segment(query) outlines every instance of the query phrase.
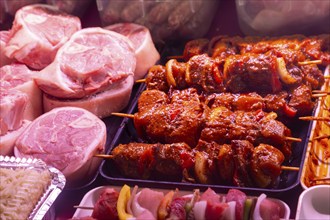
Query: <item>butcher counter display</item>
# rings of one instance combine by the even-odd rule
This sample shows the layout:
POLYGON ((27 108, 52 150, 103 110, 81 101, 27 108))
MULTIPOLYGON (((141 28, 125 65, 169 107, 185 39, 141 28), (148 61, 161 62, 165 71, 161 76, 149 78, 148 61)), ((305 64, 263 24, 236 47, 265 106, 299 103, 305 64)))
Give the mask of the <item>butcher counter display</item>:
POLYGON ((98 212, 97 198, 105 200, 107 194, 95 190, 109 185, 109 194, 114 195, 119 201, 110 198, 120 219, 130 216, 148 216, 136 201, 148 194, 140 195, 147 190, 167 192, 158 207, 158 219, 181 216, 182 212, 176 208, 179 203, 185 207, 184 216, 204 219, 211 200, 219 199, 224 212, 211 212, 209 216, 226 216, 231 219, 256 219, 271 215, 286 219, 295 218, 299 196, 308 186, 328 184, 329 177, 322 164, 328 160, 322 153, 320 163, 310 158, 313 149, 328 147, 329 115, 327 109, 329 93, 330 35, 324 32, 271 37, 259 36, 245 36, 239 28, 234 1, 222 1, 219 5, 209 31, 201 38, 179 39, 171 38, 167 41, 153 41, 154 35, 146 26, 132 23, 119 23, 103 26, 95 1, 83 17, 75 17, 48 5, 31 5, 18 9, 11 29, 1 32, 1 114, 1 140, 0 154, 26 158, 38 158, 60 171, 67 178, 65 187, 43 219, 58 219, 81 218, 85 208, 98 212), (264 211, 270 206, 275 207, 272 213, 264 211), (322 166, 322 172, 315 171, 315 166, 322 166), (178 191, 185 192, 186 197, 179 197, 178 191), (124 208, 139 207, 138 212, 124 208), (53 22, 57 31, 50 28, 53 22), (223 22, 230 17, 232 22, 223 22), (137 186, 146 190, 137 191, 137 186), (309 181, 301 183, 303 177, 309 181), (88 204, 85 198, 92 199, 88 204))

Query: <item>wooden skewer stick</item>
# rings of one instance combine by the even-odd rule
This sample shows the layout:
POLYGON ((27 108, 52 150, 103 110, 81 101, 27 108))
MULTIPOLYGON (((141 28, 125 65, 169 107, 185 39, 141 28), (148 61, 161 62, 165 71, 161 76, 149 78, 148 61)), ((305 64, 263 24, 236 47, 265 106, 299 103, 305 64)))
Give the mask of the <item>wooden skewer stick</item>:
POLYGON ((74 206, 75 209, 80 209, 91 210, 95 209, 93 207, 83 206, 74 206))
MULTIPOLYGON (((129 118, 134 119, 134 115, 133 114, 119 113, 110 113, 114 116, 125 117, 129 118)), ((285 137, 285 140, 297 142, 301 142, 302 140, 299 138, 289 137, 285 137)))
POLYGON ((303 65, 318 64, 322 64, 322 61, 320 60, 312 60, 308 61, 298 62, 299 65, 303 65))
POLYGON ((329 94, 324 93, 326 94, 312 94, 312 98, 318 98, 327 96, 329 94))
POLYGON ((146 81, 146 79, 138 79, 140 80, 136 80, 135 83, 145 83, 146 81))
POLYGON ((330 181, 330 177, 327 177, 323 178, 318 178, 311 180, 311 182, 315 182, 326 181, 330 181))
POLYGON ((111 115, 116 116, 122 117, 126 117, 129 118, 134 119, 134 115, 133 114, 119 113, 111 113, 111 115))
POLYGON ((182 59, 185 57, 182 55, 175 55, 171 56, 168 56, 167 59, 182 59))
MULTIPOLYGON (((300 168, 298 167, 282 166, 281 167, 282 170, 293 171, 299 171, 300 168)), ((96 157, 97 157, 105 159, 112 159, 113 157, 113 155, 100 154, 96 154, 96 155, 93 156, 96 157)))
POLYGON ((321 135, 319 136, 315 137, 309 141, 312 142, 316 140, 319 140, 328 138, 329 140, 330 136, 330 135, 321 135))
POLYGON ((296 142, 300 142, 303 140, 299 138, 289 137, 285 137, 285 140, 290 141, 296 142))
POLYGON ((97 154, 93 156, 96 157, 106 159, 112 159, 113 157, 113 155, 101 154, 97 154))
POLYGON ((304 117, 299 117, 300 120, 306 120, 311 121, 309 120, 324 121, 330 121, 330 117, 318 117, 310 116, 306 116, 304 117))
POLYGON ((324 76, 324 79, 330 79, 330 75, 326 75, 328 76, 324 76))
POLYGON ((317 94, 330 94, 330 92, 328 91, 317 90, 313 90, 312 93, 317 94))
POLYGON ((290 171, 298 171, 301 169, 299 167, 295 167, 285 166, 281 166, 282 171, 283 170, 290 171))

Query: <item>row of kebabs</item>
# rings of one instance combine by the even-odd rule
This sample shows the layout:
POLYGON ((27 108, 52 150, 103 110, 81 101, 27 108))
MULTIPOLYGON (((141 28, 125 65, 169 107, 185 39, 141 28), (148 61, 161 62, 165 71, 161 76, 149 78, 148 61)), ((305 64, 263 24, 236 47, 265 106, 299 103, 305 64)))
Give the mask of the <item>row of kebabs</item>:
POLYGON ((291 158, 291 130, 276 118, 276 112, 267 113, 261 110, 249 111, 238 110, 232 111, 223 106, 210 107, 201 101, 196 89, 191 88, 184 90, 176 90, 170 95, 158 90, 145 90, 138 99, 138 111, 134 116, 134 125, 139 137, 146 142, 155 144, 135 143, 117 146, 112 152, 112 158, 116 165, 124 176, 144 179, 153 178, 181 180, 183 176, 188 181, 203 183, 213 183, 243 186, 251 186, 270 187, 275 183, 281 171, 282 162, 291 158), (263 163, 257 159, 261 153, 264 156, 260 159, 263 163), (260 146, 255 148, 252 146, 260 146))
POLYGON ((290 92, 299 86, 303 84, 315 89, 320 88, 324 82, 324 76, 321 68, 330 64, 330 35, 323 35, 304 39, 302 36, 275 39, 269 39, 230 37, 220 36, 209 41, 204 39, 194 40, 187 43, 181 58, 185 62, 179 62, 175 59, 171 59, 163 66, 155 66, 150 70, 146 80, 148 88, 154 88, 166 91, 171 87, 177 89, 181 89, 189 87, 195 87, 201 92, 211 93, 216 92, 233 92, 233 93, 254 91, 262 94, 275 93, 284 90, 290 92))
POLYGON ((171 58, 164 66, 158 65, 151 68, 146 78, 147 88, 138 99, 138 112, 134 114, 134 125, 139 136, 143 141, 151 144, 133 143, 118 146, 111 152, 113 161, 125 176, 136 178, 154 178, 175 179, 183 176, 186 180, 204 183, 212 183, 242 186, 272 187, 278 180, 283 162, 291 159, 292 131, 282 122, 282 116, 291 118, 291 122, 295 122, 296 116, 308 115, 312 113, 315 103, 311 90, 320 89, 324 81, 322 67, 330 64, 329 44, 329 35, 310 38, 294 37, 259 41, 261 39, 219 37, 211 40, 198 40, 187 43, 183 55, 183 63, 171 58))

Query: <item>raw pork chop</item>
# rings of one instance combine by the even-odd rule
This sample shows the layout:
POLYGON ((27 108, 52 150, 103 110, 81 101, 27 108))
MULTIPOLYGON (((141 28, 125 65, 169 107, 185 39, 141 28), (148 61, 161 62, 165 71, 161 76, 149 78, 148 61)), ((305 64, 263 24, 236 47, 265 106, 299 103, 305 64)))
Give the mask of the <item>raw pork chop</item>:
POLYGON ((35 79, 39 87, 46 93, 55 97, 62 98, 81 98, 110 89, 114 83, 123 80, 134 73, 136 65, 136 60, 133 47, 130 42, 126 37, 115 32, 96 27, 94 28, 85 28, 75 33, 68 42, 63 45, 58 52, 54 62, 38 73, 35 79))
POLYGON ((0 67, 8 64, 11 63, 11 59, 10 59, 6 56, 5 55, 4 50, 6 45, 9 40, 9 36, 10 32, 8 31, 0 31, 0 67))
POLYGON ((124 109, 127 105, 129 101, 131 95, 132 89, 134 82, 133 76, 129 76, 123 81, 118 82, 115 86, 110 89, 84 98, 78 99, 62 99, 54 97, 44 93, 43 97, 43 101, 44 111, 47 112, 55 108, 68 106, 79 107, 83 108, 91 112, 100 118, 104 118, 110 116, 112 112, 119 112, 124 109))
POLYGON ((31 157, 41 159, 50 165, 62 171, 67 179, 69 185, 76 181, 80 181, 88 178, 89 175, 96 171, 90 166, 93 166, 93 156, 98 153, 103 153, 106 140, 106 127, 103 121, 88 111, 81 108, 71 107, 63 107, 54 109, 42 115, 33 121, 17 139, 14 151, 16 157, 31 157))
POLYGON ((129 38, 133 44, 135 50, 137 62, 135 72, 134 78, 135 80, 143 78, 146 74, 148 72, 149 68, 156 64, 156 62, 160 59, 160 55, 154 45, 149 29, 144 26, 132 23, 118 23, 105 27, 105 29, 117 32, 129 38))
POLYGON ((72 34, 81 29, 81 23, 79 18, 59 11, 55 7, 47 5, 37 4, 23 7, 16 12, 12 28, 10 31, 10 38, 5 48, 5 53, 7 57, 15 59, 34 69, 42 69, 52 62, 58 49, 70 38, 72 34))
POLYGON ((7 90, 12 89, 18 90, 26 94, 28 97, 27 105, 25 109, 23 118, 27 120, 33 120, 39 116, 43 113, 42 98, 42 93, 33 79, 33 75, 37 73, 29 69, 23 64, 10 64, 12 65, 7 65, 0 68, 0 87, 7 90))

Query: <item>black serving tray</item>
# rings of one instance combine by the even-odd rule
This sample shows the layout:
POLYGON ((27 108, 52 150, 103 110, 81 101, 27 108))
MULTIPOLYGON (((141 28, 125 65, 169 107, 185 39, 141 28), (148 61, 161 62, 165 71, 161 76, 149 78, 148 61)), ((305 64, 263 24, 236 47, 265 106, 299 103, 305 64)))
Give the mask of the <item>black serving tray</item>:
MULTIPOLYGON (((296 120, 294 124, 289 126, 292 132, 292 136, 304 140, 301 142, 296 142, 292 144, 292 157, 290 161, 282 165, 286 166, 299 167, 299 171, 283 171, 280 177, 277 186, 272 188, 239 187, 231 185, 213 185, 196 183, 178 182, 173 182, 153 179, 155 180, 134 179, 125 177, 120 174, 112 160, 104 159, 100 166, 99 173, 103 179, 113 185, 121 185, 125 184, 134 185, 138 185, 142 187, 147 187, 169 189, 178 188, 184 190, 190 190, 198 188, 202 190, 206 190, 209 187, 220 193, 226 193, 231 188, 235 188, 246 192, 252 195, 258 195, 261 193, 265 193, 274 197, 277 197, 299 185, 304 163, 305 156, 308 145, 308 141, 311 133, 313 122, 309 121, 296 120)), ((132 142, 144 142, 138 136, 135 129, 133 119, 127 118, 122 119, 117 131, 114 135, 110 144, 107 149, 106 153, 110 154, 113 149, 120 144, 126 144, 132 142)), ((166 63, 169 56, 183 53, 185 42, 178 43, 161 48, 162 54, 160 62, 162 64, 166 63)), ((133 98, 125 113, 134 114, 137 110, 137 104, 139 96, 146 88, 145 84, 140 84, 136 90, 133 98)), ((313 114, 314 116, 316 108, 314 109, 313 114)))
MULTIPOLYGON (((239 187, 231 185, 213 185, 196 183, 178 182, 174 182, 158 180, 152 180, 134 179, 125 177, 120 174, 112 160, 106 159, 102 161, 99 172, 106 181, 113 185, 121 185, 125 184, 134 185, 138 185, 142 187, 164 188, 170 189, 177 188, 185 190, 191 190, 197 188, 205 190, 209 187, 218 192, 226 193, 231 188, 239 189, 254 195, 262 193, 267 193, 267 195, 277 196, 297 186, 300 182, 300 178, 310 134, 312 127, 312 122, 300 121, 296 121, 298 122, 291 127, 292 135, 294 137, 300 138, 304 141, 293 143, 292 148, 292 159, 284 165, 287 166, 300 167, 299 171, 283 171, 275 188, 265 188, 243 187, 239 187)), ((106 153, 110 154, 113 149, 120 144, 126 144, 130 142, 143 142, 138 136, 134 127, 133 119, 128 118, 124 118, 121 123, 118 130, 114 136, 113 141, 110 145, 106 153)), ((146 88, 142 84, 132 103, 126 112, 133 115, 137 110, 137 103, 140 93, 146 88)))

